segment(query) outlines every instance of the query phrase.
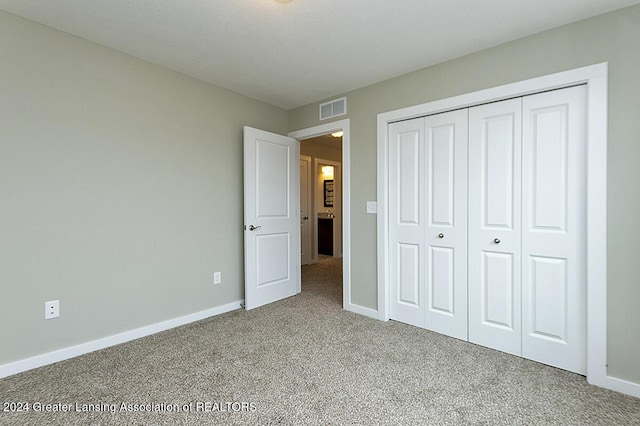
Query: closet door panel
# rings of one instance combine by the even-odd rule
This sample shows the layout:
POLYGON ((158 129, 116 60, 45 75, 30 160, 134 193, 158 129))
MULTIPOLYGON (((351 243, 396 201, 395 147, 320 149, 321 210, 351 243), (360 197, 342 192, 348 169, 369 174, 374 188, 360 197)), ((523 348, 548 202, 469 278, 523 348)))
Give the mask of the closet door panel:
POLYGON ((481 312, 481 320, 483 324, 510 332, 514 331, 515 325, 513 296, 515 291, 514 284, 516 281, 514 275, 515 266, 513 260, 514 256, 511 254, 487 251, 482 251, 483 257, 481 279, 481 292, 480 299, 483 302, 480 308, 481 312))
POLYGON ((522 102, 520 98, 469 108, 469 310, 469 341, 517 355, 521 355, 521 144, 522 102))
POLYGON ((421 302, 420 298, 421 294, 420 285, 420 246, 417 244, 398 243, 398 254, 397 264, 398 262, 397 281, 398 290, 397 297, 397 303, 405 306, 409 308, 420 308, 421 302))
POLYGON ((586 370, 586 267, 585 263, 586 207, 586 135, 585 85, 524 97, 523 102, 523 340, 523 356, 557 367, 584 374, 586 370))
POLYGON ((425 117, 426 161, 426 202, 427 220, 426 233, 427 255, 425 259, 427 271, 426 314, 425 324, 428 329, 467 341, 467 186, 468 110, 462 110, 425 117))
POLYGON ((424 238, 426 223, 426 214, 424 204, 425 183, 424 162, 424 118, 389 124, 389 240, 390 244, 389 263, 390 293, 390 318, 424 328, 425 296, 425 260, 426 254, 424 238))
MULTIPOLYGON (((454 307, 455 297, 454 269, 455 265, 454 257, 455 253, 454 249, 443 247, 436 247, 431 245, 429 255, 428 269, 430 272, 429 280, 428 309, 431 314, 435 313, 453 317, 457 311, 454 307)), ((432 326, 427 320, 427 327, 432 326)))

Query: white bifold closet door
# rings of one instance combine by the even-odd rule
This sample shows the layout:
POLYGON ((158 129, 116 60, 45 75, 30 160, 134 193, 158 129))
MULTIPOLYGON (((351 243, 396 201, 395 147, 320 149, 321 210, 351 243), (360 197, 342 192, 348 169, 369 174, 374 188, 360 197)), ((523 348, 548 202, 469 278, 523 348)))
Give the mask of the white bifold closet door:
POLYGON ((425 179, 424 156, 425 151, 424 140, 424 118, 419 118, 389 125, 389 196, 390 200, 389 211, 389 221, 390 225, 389 236, 390 251, 389 255, 390 297, 390 315, 392 319, 421 327, 425 327, 425 289, 424 285, 425 269, 425 243, 426 215, 424 203, 425 179))
POLYGON ((466 109, 391 124, 389 128, 390 246, 390 276, 391 280, 390 309, 391 318, 461 339, 467 340, 467 169, 468 113, 466 109))
POLYGON ((521 356, 521 152, 522 99, 511 100, 470 108, 469 115, 469 172, 470 176, 469 191, 469 341, 521 356))
POLYGON ((389 129, 389 250, 390 318, 554 366, 583 374, 586 370, 586 169, 586 87, 578 86, 390 124, 389 129))
POLYGON ((526 358, 582 374, 586 372, 586 160, 586 85, 523 97, 523 194, 522 283, 523 301, 522 306, 523 322, 522 355, 526 358))
POLYGON ((582 374, 586 372, 585 262, 586 204, 585 141, 585 86, 579 86, 471 108, 469 114, 470 137, 469 236, 469 341, 582 374))

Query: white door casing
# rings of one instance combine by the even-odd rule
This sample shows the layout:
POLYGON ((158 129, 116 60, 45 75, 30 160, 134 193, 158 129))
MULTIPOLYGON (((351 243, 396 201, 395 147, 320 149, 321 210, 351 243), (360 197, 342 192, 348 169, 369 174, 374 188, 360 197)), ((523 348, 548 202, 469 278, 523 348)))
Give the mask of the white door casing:
POLYGON ((524 357, 582 374, 586 374, 586 249, 586 86, 575 87, 523 97, 523 239, 522 244, 523 276, 523 330, 522 351, 524 357))
POLYGON ((521 125, 521 110, 522 100, 520 98, 469 108, 469 341, 516 355, 521 355, 521 125))
POLYGON ((313 222, 312 207, 312 192, 311 187, 312 182, 311 157, 300 155, 300 223, 301 245, 301 265, 305 265, 311 263, 313 255, 312 248, 312 226, 313 222))
POLYGON ((300 291, 300 266, 299 181, 299 145, 296 139, 244 126, 244 210, 245 228, 244 232, 245 254, 245 308, 251 309, 294 295, 300 291))
POLYGON ((425 142, 426 146, 424 162, 426 185, 425 209, 426 213, 426 275, 425 328, 467 341, 467 174, 468 110, 460 110, 425 117, 425 142))

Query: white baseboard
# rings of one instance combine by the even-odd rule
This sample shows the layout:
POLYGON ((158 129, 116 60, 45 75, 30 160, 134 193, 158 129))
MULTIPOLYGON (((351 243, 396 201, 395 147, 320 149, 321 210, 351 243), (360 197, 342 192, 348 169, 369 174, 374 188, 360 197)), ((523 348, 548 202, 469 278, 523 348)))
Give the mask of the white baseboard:
POLYGON ((604 387, 604 388, 622 393, 638 398, 640 398, 640 384, 620 379, 610 376, 606 376, 602 383, 593 383, 599 386, 604 387))
POLYGON ((0 365, 0 378, 6 377, 39 367, 65 360, 98 350, 133 340, 194 322, 241 308, 243 301, 237 301, 225 305, 213 308, 165 321, 160 322, 125 332, 58 350, 2 365, 0 365))
POLYGON ((345 310, 371 318, 378 319, 378 311, 373 309, 350 303, 345 303, 344 308, 345 310))

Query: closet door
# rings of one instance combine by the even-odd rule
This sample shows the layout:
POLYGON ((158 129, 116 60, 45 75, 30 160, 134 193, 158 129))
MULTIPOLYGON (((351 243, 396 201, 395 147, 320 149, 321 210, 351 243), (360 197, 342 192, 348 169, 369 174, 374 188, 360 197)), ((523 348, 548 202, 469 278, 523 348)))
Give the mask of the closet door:
POLYGON ((392 319, 424 328, 425 312, 425 233, 426 217, 424 204, 425 182, 424 159, 424 118, 389 124, 389 271, 390 293, 390 315, 392 319))
POLYGON ((426 160, 425 168, 426 176, 426 214, 427 218, 426 235, 426 310, 425 328, 467 341, 467 165, 468 109, 430 116, 425 118, 426 160))
POLYGON ((469 341, 516 355, 521 355, 521 118, 522 102, 520 98, 470 108, 469 113, 469 320, 469 341))
POLYGON ((524 97, 523 103, 523 356, 549 365, 584 374, 586 370, 586 294, 585 238, 586 234, 586 181, 585 160, 586 136, 585 85, 524 97))

